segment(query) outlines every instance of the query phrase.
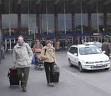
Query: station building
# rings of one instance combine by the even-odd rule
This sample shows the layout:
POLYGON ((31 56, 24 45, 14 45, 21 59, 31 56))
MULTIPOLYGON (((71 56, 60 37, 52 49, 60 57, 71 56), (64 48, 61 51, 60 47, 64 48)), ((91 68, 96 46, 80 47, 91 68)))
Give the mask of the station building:
POLYGON ((95 40, 93 41, 98 41, 102 42, 102 39, 107 37, 110 41, 111 29, 111 0, 0 0, 0 41, 4 41, 5 47, 11 49, 16 41, 18 35, 24 35, 27 40, 31 46, 32 41, 36 39, 45 40, 50 39, 54 41, 59 41, 64 42, 68 39, 72 44, 81 42, 81 40, 90 41, 95 40))

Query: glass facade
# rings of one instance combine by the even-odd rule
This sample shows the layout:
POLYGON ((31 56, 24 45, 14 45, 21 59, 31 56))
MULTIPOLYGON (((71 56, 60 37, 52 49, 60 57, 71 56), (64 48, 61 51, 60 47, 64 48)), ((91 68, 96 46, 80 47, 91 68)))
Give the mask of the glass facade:
POLYGON ((108 13, 107 18, 107 23, 110 27, 111 25, 111 13, 108 13))
POLYGON ((45 32, 50 33, 54 32, 54 14, 42 14, 42 32, 45 32))
MULTIPOLYGON (((39 19, 41 24, 38 27, 37 14, 20 14, 21 21, 20 22, 18 18, 18 14, 2 14, 2 29, 8 29, 12 28, 17 29, 18 27, 19 22, 22 24, 20 24, 21 28, 25 28, 33 34, 38 33, 38 31, 42 31, 39 33, 45 33, 43 32, 51 33, 55 33, 55 14, 39 14, 39 19), (41 28, 38 28, 39 27, 41 28), (38 30, 39 29, 41 30, 38 30)), ((75 13, 73 17, 72 16, 72 14, 57 14, 57 19, 56 17, 57 23, 57 28, 56 26, 58 32, 71 32, 72 30, 72 28, 73 26, 74 32, 81 32, 82 30, 81 28, 83 27, 83 32, 90 32, 87 30, 89 25, 87 24, 89 23, 88 18, 88 13, 82 13, 84 14, 79 13, 75 13), (72 26, 72 22, 74 25, 72 26), (73 21, 72 19, 73 18, 73 21)), ((100 32, 104 31, 104 14, 102 13, 92 13, 91 16, 90 20, 91 24, 90 23, 91 29, 91 31, 94 32, 100 32)), ((111 13, 108 13, 107 16, 106 22, 108 31, 110 31, 111 29, 111 13)))
POLYGON ((81 14, 83 15, 79 14, 75 14, 75 22, 76 26, 81 26, 79 25, 88 26, 88 14, 81 14), (81 16, 82 16, 82 17, 81 18, 81 16))
POLYGON ((92 15, 92 27, 95 29, 99 28, 98 27, 103 25, 104 23, 103 14, 102 13, 96 14, 97 13, 93 14, 92 15))
POLYGON ((37 31, 36 24, 36 15, 35 14, 31 14, 27 15, 28 14, 22 14, 21 17, 21 24, 22 28, 26 28, 30 29, 32 33, 36 33, 34 32, 37 31))
POLYGON ((72 19, 71 14, 58 14, 58 31, 66 31, 64 30, 68 31, 72 29, 72 19))
POLYGON ((15 38, 19 35, 27 36, 26 37, 29 41, 37 38, 42 40, 45 39, 52 39, 57 41, 62 40, 63 45, 64 47, 64 42, 66 42, 66 40, 73 42, 75 41, 76 44, 81 42, 83 40, 87 41, 91 41, 90 38, 93 37, 97 37, 98 41, 100 39, 102 40, 106 35, 111 36, 111 17, 110 4, 107 4, 101 0, 98 3, 98 0, 91 0, 87 1, 81 0, 35 0, 19 0, 19 2, 13 2, 13 0, 12 1, 7 3, 6 0, 4 0, 1 4, 0 24, 0 28, 2 32, 3 38, 5 38, 7 42, 9 41, 11 42, 14 41, 15 43, 15 38), (9 39, 11 39, 7 41, 7 36, 9 39), (13 40, 11 41, 12 38, 14 38, 14 40, 13 40))
POLYGON ((18 19, 17 14, 3 14, 2 17, 2 28, 5 29, 6 27, 6 29, 10 27, 13 28, 17 28, 18 21, 17 17, 18 19))

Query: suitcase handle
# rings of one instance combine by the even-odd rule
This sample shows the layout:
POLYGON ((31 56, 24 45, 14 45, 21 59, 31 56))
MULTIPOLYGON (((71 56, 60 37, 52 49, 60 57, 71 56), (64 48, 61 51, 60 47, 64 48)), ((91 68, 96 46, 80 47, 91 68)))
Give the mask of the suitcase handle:
POLYGON ((16 69, 15 66, 11 68, 10 67, 7 75, 7 77, 10 77, 10 70, 12 69, 16 69))

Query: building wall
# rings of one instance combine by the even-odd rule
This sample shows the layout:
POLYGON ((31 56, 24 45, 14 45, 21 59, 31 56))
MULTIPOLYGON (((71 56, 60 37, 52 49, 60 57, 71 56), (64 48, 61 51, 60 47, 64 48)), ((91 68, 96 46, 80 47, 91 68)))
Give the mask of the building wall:
MULTIPOLYGON (((31 15, 25 14, 21 14, 21 26, 24 27, 28 28, 32 30, 32 32, 37 32, 38 30, 36 29, 38 29, 36 25, 36 14, 29 14, 31 15)), ((58 30, 60 31, 64 31, 65 29, 67 30, 71 30, 72 26, 71 23, 72 25, 72 19, 71 14, 65 14, 67 15, 62 14, 58 14, 58 30)), ((9 27, 13 28, 17 28, 18 20, 17 14, 2 14, 2 26, 3 30, 5 28, 9 28, 9 27)), ((47 28, 49 32, 54 32, 54 14, 42 14, 42 32, 47 32, 47 28)), ((98 15, 95 13, 94 12, 91 16, 92 20, 91 21, 91 26, 96 29, 97 28, 97 24, 99 25, 103 25, 103 15, 104 14, 100 13, 98 15)), ((82 14, 82 18, 81 18, 81 14, 75 14, 74 19, 76 27, 80 25, 81 25, 81 21, 82 19, 82 25, 87 26, 88 26, 88 14, 82 14)), ((108 18, 107 23, 109 25, 111 25, 111 18, 108 18)), ((111 15, 110 13, 109 15, 111 15)))

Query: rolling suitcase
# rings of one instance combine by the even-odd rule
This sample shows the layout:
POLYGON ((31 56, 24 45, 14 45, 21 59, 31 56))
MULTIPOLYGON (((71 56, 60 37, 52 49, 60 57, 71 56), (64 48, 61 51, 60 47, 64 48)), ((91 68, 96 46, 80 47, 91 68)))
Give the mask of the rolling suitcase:
POLYGON ((15 68, 10 68, 8 74, 10 85, 10 86, 15 85, 19 85, 19 77, 17 73, 17 69, 15 68))
POLYGON ((51 80, 51 82, 58 83, 59 82, 60 70, 59 68, 55 63, 52 75, 52 78, 50 78, 51 80))

